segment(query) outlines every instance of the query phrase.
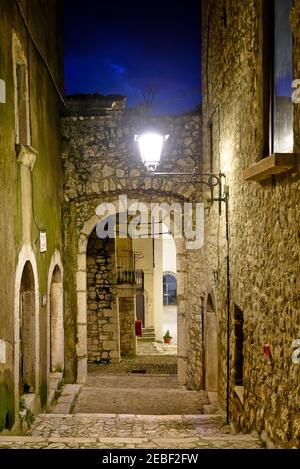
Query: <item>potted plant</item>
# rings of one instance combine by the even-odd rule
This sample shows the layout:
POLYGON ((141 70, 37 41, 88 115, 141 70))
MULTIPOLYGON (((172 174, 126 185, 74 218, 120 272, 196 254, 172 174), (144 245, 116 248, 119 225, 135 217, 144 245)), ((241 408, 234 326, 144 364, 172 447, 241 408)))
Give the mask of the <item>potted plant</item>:
POLYGON ((169 344, 171 343, 172 337, 170 334, 170 332, 168 329, 163 337, 164 341, 164 343, 169 344))

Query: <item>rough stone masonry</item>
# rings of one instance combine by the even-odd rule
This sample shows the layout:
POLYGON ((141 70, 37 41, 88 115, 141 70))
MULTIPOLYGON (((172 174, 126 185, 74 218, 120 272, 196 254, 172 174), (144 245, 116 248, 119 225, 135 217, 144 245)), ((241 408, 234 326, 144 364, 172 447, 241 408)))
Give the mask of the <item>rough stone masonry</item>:
MULTIPOLYGON (((263 46, 262 1, 249 1, 229 2, 205 0, 203 6, 203 143, 204 169, 222 170, 226 175, 226 183, 229 188, 230 331, 230 415, 237 428, 246 431, 255 430, 271 439, 276 446, 300 447, 300 367, 292 362, 292 341, 300 337, 300 253, 299 230, 300 222, 299 141, 300 105, 294 105, 294 147, 297 160, 292 170, 259 183, 244 180, 244 171, 262 159, 264 145, 263 124, 266 116, 263 105, 263 46), (243 385, 239 390, 235 383, 236 349, 235 311, 242 311, 244 320, 243 331, 243 385), (263 351, 266 344, 270 349, 269 357, 263 351)), ((207 211, 205 241, 203 256, 203 273, 201 283, 214 292, 219 320, 219 349, 220 353, 219 388, 222 403, 226 406, 227 292, 226 266, 227 256, 225 209, 221 218, 212 207, 207 211)), ((295 0, 290 17, 294 40, 293 55, 294 65, 293 78, 300 78, 300 1, 295 0)))

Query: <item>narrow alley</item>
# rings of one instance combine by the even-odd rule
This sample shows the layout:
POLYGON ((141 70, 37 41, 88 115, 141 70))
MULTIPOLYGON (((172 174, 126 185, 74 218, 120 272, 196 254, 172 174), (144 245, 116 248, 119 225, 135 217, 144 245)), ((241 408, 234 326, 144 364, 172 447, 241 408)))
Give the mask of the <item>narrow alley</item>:
MULTIPOLYGON (((113 0, 0 0, 0 449, 72 448, 125 449, 192 449, 197 456, 197 449, 264 449, 251 454, 276 462, 277 449, 283 454, 300 448, 300 5, 300 0, 153 0, 149 3, 113 0)), ((248 459, 236 452, 239 466, 248 459)), ((3 455, 18 453, 22 458, 22 451, 3 451, 3 455)))

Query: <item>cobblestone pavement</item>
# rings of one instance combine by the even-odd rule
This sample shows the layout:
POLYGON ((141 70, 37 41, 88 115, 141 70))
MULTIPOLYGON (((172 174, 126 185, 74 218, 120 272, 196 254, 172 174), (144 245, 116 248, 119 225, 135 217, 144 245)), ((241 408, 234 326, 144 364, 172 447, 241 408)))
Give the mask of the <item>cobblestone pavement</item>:
POLYGON ((103 449, 124 448, 203 449, 225 448, 232 449, 261 448, 261 444, 255 435, 231 434, 229 428, 224 423, 224 417, 219 415, 177 416, 161 416, 101 414, 71 414, 67 415, 49 414, 42 414, 36 419, 28 437, 0 437, 0 448, 86 448, 103 449))
POLYGON ((145 374, 177 374, 177 357, 172 355, 152 354, 154 355, 139 355, 133 358, 122 359, 121 363, 117 364, 89 364, 88 369, 90 375, 94 373, 108 375, 108 374, 121 375, 127 375, 139 371, 145 374))
POLYGON ((159 343, 157 342, 153 344, 158 354, 165 355, 173 355, 177 356, 177 345, 175 344, 169 344, 159 343))
POLYGON ((175 344, 166 344, 158 342, 144 342, 138 341, 137 345, 137 349, 138 355, 172 355, 176 356, 177 354, 177 345, 175 344))
POLYGON ((95 371, 89 374, 86 385, 82 386, 75 403, 73 413, 101 413, 159 415, 164 415, 199 414, 203 412, 203 405, 208 404, 207 394, 203 391, 189 391, 184 387, 177 385, 177 375, 144 375, 137 374, 125 375, 107 375, 99 374, 95 371))
POLYGON ((208 395, 203 391, 190 391, 178 385, 176 372, 177 368, 176 356, 154 355, 138 357, 133 360, 124 360, 118 365, 90 365, 87 383, 79 389, 78 385, 66 385, 56 406, 51 414, 39 414, 26 436, 0 436, 0 448, 47 448, 57 448, 66 449, 73 448, 112 449, 116 448, 207 449, 225 448, 236 449, 262 447, 257 435, 232 434, 225 422, 224 416, 214 404, 209 404, 208 395), (167 370, 171 370, 171 374, 157 374, 167 370), (72 400, 77 395, 73 406, 72 400), (135 371, 144 373, 133 373, 135 371))

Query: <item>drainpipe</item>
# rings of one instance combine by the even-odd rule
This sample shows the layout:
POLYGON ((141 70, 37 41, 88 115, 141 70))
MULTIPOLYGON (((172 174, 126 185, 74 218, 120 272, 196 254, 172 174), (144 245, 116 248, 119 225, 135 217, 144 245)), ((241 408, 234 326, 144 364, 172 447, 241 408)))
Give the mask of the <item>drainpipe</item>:
POLYGON ((227 263, 226 273, 227 277, 226 281, 227 287, 227 359, 226 382, 226 417, 227 425, 230 421, 230 268, 229 245, 230 245, 229 240, 229 206, 228 202, 229 192, 228 186, 226 186, 225 191, 225 206, 226 228, 227 252, 226 265, 227 263))

